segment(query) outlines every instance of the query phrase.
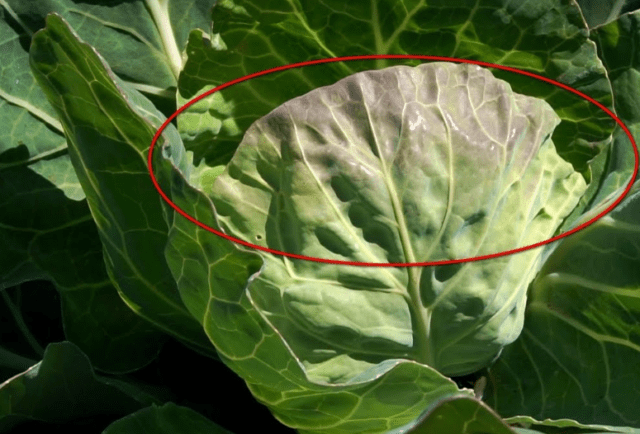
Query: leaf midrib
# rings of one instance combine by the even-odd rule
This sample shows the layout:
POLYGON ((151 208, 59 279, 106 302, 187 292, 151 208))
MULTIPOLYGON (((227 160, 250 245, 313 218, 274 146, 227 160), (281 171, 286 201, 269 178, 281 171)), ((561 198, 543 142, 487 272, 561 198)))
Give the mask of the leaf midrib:
MULTIPOLYGON (((414 324, 413 336, 414 340, 414 348, 417 361, 434 367, 433 352, 430 346, 430 324, 432 311, 422 304, 419 285, 422 267, 408 266, 407 271, 407 290, 409 306, 414 324)), ((398 193, 395 187, 390 169, 386 164, 369 109, 366 103, 363 103, 372 137, 377 153, 383 178, 391 203, 406 263, 417 263, 408 231, 406 221, 399 198, 398 193)), ((361 92, 366 92, 361 86, 361 92)))

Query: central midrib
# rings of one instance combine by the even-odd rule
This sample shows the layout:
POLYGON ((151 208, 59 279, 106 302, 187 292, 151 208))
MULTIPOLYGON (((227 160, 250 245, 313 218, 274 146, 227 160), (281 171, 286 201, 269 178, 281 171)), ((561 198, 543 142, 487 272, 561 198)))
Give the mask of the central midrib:
MULTIPOLYGON (((414 348, 416 356, 416 361, 434 367, 433 353, 430 346, 430 330, 431 310, 425 308, 422 304, 419 287, 422 267, 410 266, 407 269, 408 280, 407 289, 413 325, 414 348)), ((391 172, 384 159, 367 105, 363 104, 367 113, 367 117, 380 163, 385 183, 393 209, 394 217, 398 226, 398 231, 406 263, 412 263, 416 262, 400 200, 394 184, 391 172)))
MULTIPOLYGON (((408 279, 407 290, 410 300, 410 307, 413 312, 412 316, 414 323, 414 346, 417 356, 417 360, 421 363, 433 366, 433 356, 430 346, 430 323, 431 311, 423 306, 421 299, 419 285, 421 275, 422 267, 412 266, 408 266, 407 271, 408 279)), ((385 184, 388 190, 395 218, 397 222, 400 239, 406 262, 413 263, 417 262, 412 247, 405 219, 400 201, 389 171, 383 159, 381 158, 382 171, 384 172, 385 184)))

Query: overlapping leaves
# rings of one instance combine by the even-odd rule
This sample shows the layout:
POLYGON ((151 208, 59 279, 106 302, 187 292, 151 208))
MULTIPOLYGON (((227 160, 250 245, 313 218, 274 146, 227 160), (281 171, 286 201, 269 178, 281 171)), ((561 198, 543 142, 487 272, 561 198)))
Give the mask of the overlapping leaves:
MULTIPOLYGON (((149 320, 158 327, 197 347, 204 353, 215 354, 199 325, 185 310, 171 275, 166 267, 163 252, 167 237, 167 228, 160 200, 148 176, 145 154, 162 116, 149 101, 114 76, 99 55, 88 45, 79 41, 59 15, 51 14, 47 19, 47 27, 35 36, 30 53, 33 71, 61 120, 70 145, 70 154, 76 172, 84 190, 103 245, 107 270, 120 295, 137 314, 149 320)), ((174 132, 173 140, 180 140, 174 132)))
MULTIPOLYGON (((267 4, 250 0, 225 0, 217 3, 214 13, 214 40, 199 30, 191 33, 187 49, 188 61, 178 84, 182 103, 209 88, 250 73, 289 63, 328 57, 371 54, 422 54, 467 58, 520 68, 552 78, 585 92, 606 106, 611 106, 611 89, 601 62, 596 55, 595 45, 587 38, 584 21, 576 4, 569 0, 545 0, 525 5, 508 1, 470 2, 466 0, 444 1, 322 2, 277 0, 267 4)), ((339 63, 302 68, 259 78, 232 87, 191 107, 179 120, 179 129, 188 149, 194 150, 196 164, 204 157, 209 166, 226 163, 239 143, 244 132, 252 122, 286 101, 321 86, 330 84, 355 72, 393 65, 395 61, 379 59, 374 61, 339 63)), ((509 81, 516 92, 543 98, 557 111, 563 121, 555 131, 553 138, 560 154, 589 178, 586 162, 594 156, 613 128, 612 120, 590 103, 561 89, 512 73, 495 71, 496 76, 509 81)), ((406 63, 416 65, 419 61, 406 63)))
POLYGON ((0 132, 0 290, 24 281, 39 279, 52 279, 61 295, 62 312, 67 338, 80 345, 100 368, 115 371, 136 369, 156 355, 162 339, 155 330, 131 311, 118 296, 104 266, 103 247, 85 199, 85 194, 70 160, 62 126, 49 102, 31 74, 28 51, 33 34, 43 26, 46 15, 54 11, 66 18, 83 38, 100 51, 114 72, 129 84, 150 96, 159 109, 170 112, 175 108, 175 89, 178 73, 182 67, 181 51, 192 26, 207 28, 211 5, 210 1, 130 1, 80 2, 69 0, 20 1, 8 0, 0 2, 0 49, 3 61, 0 65, 0 120, 4 126, 0 132), (101 309, 110 312, 100 318, 94 313, 101 309), (128 354, 128 359, 115 357, 115 353, 128 354))
MULTIPOLYGON (((279 419, 304 431, 346 432, 411 428, 427 402, 439 401, 421 425, 446 430, 439 415, 446 414, 467 432, 505 432, 506 428, 474 398, 452 399, 460 393, 453 383, 432 370, 411 363, 390 361, 326 395, 326 386, 314 382, 258 309, 246 286, 255 284, 263 263, 255 255, 216 238, 147 198, 155 194, 145 176, 144 155, 152 132, 175 104, 173 89, 182 64, 179 53, 191 28, 208 29, 208 2, 120 1, 79 2, 70 0, 27 2, 0 0, 3 63, 0 67, 0 121, 13 127, 0 130, 0 274, 5 285, 36 278, 51 278, 62 291, 66 331, 102 367, 118 371, 139 367, 155 355, 157 334, 131 312, 130 308, 203 351, 212 351, 200 325, 231 367, 245 378, 256 398, 271 406, 279 419), (36 45, 38 68, 53 80, 43 86, 59 110, 53 110, 31 76, 27 63, 30 39, 52 10, 65 17, 85 41, 97 48, 118 78, 56 18, 36 45), (63 130, 76 148, 73 165, 67 151, 63 130), (123 305, 111 282, 115 282, 130 306, 123 305), (134 90, 150 95, 155 108, 134 90), (110 275, 103 266, 103 242, 110 275), (166 45, 173 37, 178 53, 166 45), (93 142, 107 146, 96 151, 93 142), (123 150, 120 156, 104 150, 123 150), (161 255, 167 243, 167 261, 161 255)), ((546 0, 541 2, 397 1, 370 2, 250 1, 221 0, 214 11, 214 35, 196 29, 189 34, 187 62, 179 80, 179 105, 207 88, 251 72, 292 62, 349 54, 408 53, 466 57, 523 68, 568 83, 607 105, 612 105, 637 138, 640 115, 636 58, 638 15, 620 13, 634 7, 635 1, 613 1, 596 11, 590 1, 546 0), (589 37, 578 4, 593 31, 589 37)), ((637 187, 620 208, 587 231, 558 244, 534 286, 524 334, 492 368, 487 400, 505 416, 574 417, 577 421, 535 423, 530 417, 509 418, 521 433, 569 426, 577 432, 612 431, 601 424, 639 426, 628 396, 637 394, 638 329, 637 187), (584 364, 578 355, 601 363, 584 364), (578 422, 600 424, 591 429, 578 422)), ((250 124, 285 101, 358 71, 389 66, 384 60, 312 67, 254 80, 203 101, 179 119, 180 133, 200 164, 194 168, 173 130, 170 144, 156 160, 159 177, 181 207, 216 228, 210 190, 250 124)), ((619 130, 614 132, 612 146, 592 159, 610 136, 612 122, 593 106, 556 88, 504 73, 517 91, 547 99, 563 120, 553 137, 560 152, 593 183, 564 229, 580 220, 583 210, 595 211, 627 184, 633 165, 628 138, 619 130)), ((153 426, 169 426, 185 414, 172 408, 150 409, 131 418, 153 426)), ((203 420, 193 425, 210 430, 203 420)))

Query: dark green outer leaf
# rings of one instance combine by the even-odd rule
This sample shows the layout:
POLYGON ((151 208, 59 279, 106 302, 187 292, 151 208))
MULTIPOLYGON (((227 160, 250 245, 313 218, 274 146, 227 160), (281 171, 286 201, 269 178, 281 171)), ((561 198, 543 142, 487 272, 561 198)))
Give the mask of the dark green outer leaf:
MULTIPOLYGON (((96 47, 107 58, 116 74, 147 92, 158 95, 164 106, 175 107, 175 94, 164 90, 175 86, 177 74, 181 66, 180 51, 184 48, 189 31, 194 27, 208 28, 212 0, 186 1, 171 1, 165 15, 162 6, 163 0, 80 2, 68 0, 40 0, 36 1, 4 0, 0 3, 0 45, 3 61, 0 67, 0 120, 5 127, 0 134, 0 284, 10 286, 25 280, 49 277, 53 270, 42 269, 33 251, 38 234, 60 231, 55 237, 72 236, 64 231, 70 226, 81 225, 91 220, 82 190, 68 156, 61 126, 46 98, 33 79, 28 63, 28 48, 33 33, 42 27, 47 14, 55 11, 67 18, 83 37, 96 47), (172 56, 170 46, 165 40, 174 43, 177 54, 172 56), (178 63, 176 72, 172 72, 172 63, 178 63)), ((96 247, 88 244, 90 250, 96 247)), ((61 254, 67 254, 61 247, 61 254)))
MULTIPOLYGON (((92 44, 107 58, 116 74, 147 92, 158 95, 164 106, 175 107, 175 94, 164 90, 175 86, 177 74, 182 65, 180 51, 184 48, 189 31, 194 27, 208 28, 212 0, 186 1, 170 1, 167 10, 162 9, 163 0, 79 2, 68 0, 43 0, 35 1, 3 0, 0 4, 0 48, 4 56, 0 69, 0 120, 5 127, 0 132, 0 233, 0 284, 10 286, 25 280, 48 277, 56 271, 42 269, 33 251, 38 234, 62 231, 54 237, 70 237, 65 228, 91 221, 83 193, 68 156, 61 126, 46 98, 33 79, 28 64, 28 47, 33 33, 42 27, 47 14, 55 11, 68 19, 81 35, 92 44)), ((88 250, 95 247, 88 243, 88 250)))
POLYGON ((0 131, 0 285, 11 286, 23 281, 46 277, 47 273, 33 263, 33 253, 30 249, 35 237, 40 233, 64 230, 65 226, 81 225, 90 219, 86 203, 82 202, 84 194, 78 182, 69 159, 65 153, 66 145, 61 126, 48 102, 29 71, 28 58, 28 46, 31 35, 15 21, 9 12, 0 5, 0 48, 3 60, 0 65, 0 122, 5 126, 0 131))
MULTIPOLYGON (((615 113, 629 129, 637 145, 640 141, 640 65, 638 61, 638 45, 640 41, 640 11, 620 16, 618 20, 602 26, 591 32, 590 37, 597 44, 598 54, 607 69, 613 91, 615 113)), ((633 148, 629 138, 622 128, 616 125, 611 143, 606 152, 601 153, 590 162, 591 182, 579 205, 565 221, 559 232, 564 232, 596 216, 592 209, 597 208, 602 211, 610 204, 620 196, 619 188, 628 185, 634 169, 635 159, 633 148)), ((551 245, 546 248, 548 254, 558 245, 551 245)))
POLYGON ((109 425, 101 434, 219 434, 232 434, 193 410, 170 403, 167 403, 159 407, 155 405, 138 411, 109 425))
POLYGON ((569 419, 546 419, 543 421, 539 421, 527 416, 520 416, 507 419, 514 429, 519 434, 608 434, 612 433, 617 434, 640 434, 640 429, 616 426, 616 427, 601 425, 585 425, 569 419))
POLYGON ((576 0, 589 27, 593 28, 615 20, 622 14, 640 9, 640 1, 636 0, 576 0))
MULTIPOLYGON (((567 238, 557 245, 534 283, 522 338, 506 349, 493 371, 487 399, 505 416, 528 414, 538 419, 568 417, 588 424, 623 425, 640 428, 635 398, 640 396, 638 388, 640 359, 640 307, 637 302, 640 291, 640 239, 637 225, 640 212, 640 186, 636 180, 634 190, 609 214, 588 228, 567 238)), ((639 102, 640 76, 638 58, 640 12, 620 16, 618 20, 594 30, 592 36, 611 77, 616 112, 629 128, 636 141, 640 141, 640 108, 639 102)), ((577 224, 598 214, 623 192, 629 182, 634 163, 633 151, 629 139, 618 129, 613 145, 602 162, 602 175, 588 212, 572 224, 577 224)))
MULTIPOLYGON (((31 52, 31 63, 34 74, 60 117, 70 144, 70 154, 104 244, 107 269, 122 298, 137 313, 154 323, 157 327, 199 347, 202 352, 212 354, 212 349, 198 322, 185 310, 163 256, 163 250, 168 236, 159 197, 148 175, 145 156, 156 128, 162 121, 162 115, 142 96, 119 81, 114 83, 115 76, 92 48, 78 39, 58 15, 52 14, 47 19, 47 27, 34 36, 31 52)), ((180 141, 171 128, 166 133, 174 140, 180 141)))
POLYGON ((104 255, 99 235, 94 222, 90 220, 82 224, 69 227, 61 231, 44 232, 37 235, 31 247, 35 263, 44 270, 48 270, 60 296, 63 322, 66 339, 79 346, 91 359, 94 366, 101 370, 112 372, 126 372, 137 369, 156 357, 165 337, 146 321, 134 313, 123 301, 108 276, 104 263, 104 255))
POLYGON ((121 384, 110 379, 96 376, 88 359, 75 345, 69 342, 62 342, 48 345, 42 360, 24 372, 13 377, 0 385, 0 432, 7 432, 12 427, 25 420, 32 419, 50 422, 70 422, 81 418, 105 415, 124 415, 158 401, 150 395, 130 387, 123 388, 121 384))
MULTIPOLYGON (((514 430, 508 427, 492 410, 479 400, 468 397, 454 397, 442 401, 428 411, 414 428, 408 431, 412 434, 453 433, 465 434, 516 434, 514 430)), ((400 429, 397 433, 407 432, 400 429)), ((387 434, 396 434, 395 430, 387 434)))
MULTIPOLYGON (((592 33, 592 39, 596 41, 599 55, 607 68, 613 88, 615 109, 618 116, 631 131, 637 145, 640 141, 640 11, 621 16, 617 21, 601 27, 592 33)), ((615 140, 609 156, 608 176, 605 180, 601 189, 601 196, 608 194, 627 183, 634 167, 635 160, 632 147, 628 138, 622 131, 618 131, 615 136, 615 140)))
POLYGON ((587 228, 565 239, 548 259, 532 285, 523 333, 520 339, 506 349, 492 371, 488 401, 502 416, 529 415, 540 420, 546 418, 569 418, 584 424, 640 427, 637 405, 640 358, 640 266, 640 230, 637 217, 640 213, 640 183, 636 184, 630 195, 608 215, 587 228))
POLYGON ((593 31, 591 37, 597 44, 599 54, 607 68, 614 92, 614 102, 617 115, 626 122, 632 124, 640 123, 640 102, 638 98, 640 91, 637 86, 637 82, 640 75, 640 56, 637 43, 640 38, 640 11, 624 15, 614 22, 593 31))
MULTIPOLYGON (((214 0, 104 0, 84 2, 73 0, 40 0, 36 1, 4 0, 2 5, 19 19, 30 32, 34 33, 45 25, 45 17, 51 13, 56 13, 65 19, 84 41, 95 47, 121 79, 147 87, 140 87, 148 92, 163 95, 162 91, 175 86, 178 73, 182 65, 180 54, 185 47, 189 31, 196 27, 207 29, 210 25, 210 14, 214 0)), ((173 101, 174 95, 166 94, 166 98, 173 101)))
MULTIPOLYGON (((285 64, 320 58, 360 54, 423 54, 474 59, 521 68, 555 79, 583 91, 606 106, 611 106, 611 90, 604 68, 596 55, 594 42, 588 40, 584 22, 576 4, 569 0, 546 0, 526 3, 497 0, 474 2, 463 0, 355 2, 332 1, 318 2, 305 0, 260 2, 249 0, 224 0, 217 3, 214 12, 214 29, 224 42, 211 41, 200 32, 192 32, 187 49, 188 59, 179 81, 179 93, 184 101, 209 88, 250 73, 285 64)), ((292 70, 252 80, 222 91, 219 96, 209 97, 192 109, 196 114, 208 113, 209 117, 193 116, 187 112, 179 120, 180 131, 189 149, 194 150, 196 163, 205 157, 210 166, 226 162, 251 123, 285 101, 359 71, 393 65, 396 61, 378 61, 337 63, 292 70)), ((495 75, 510 82, 516 92, 544 98, 564 120, 554 133, 553 139, 561 155, 587 176, 586 163, 598 152, 597 145, 611 134, 613 122, 606 114, 588 102, 559 88, 508 72, 496 71, 495 75)))
MULTIPOLYGON (((638 59, 640 55, 638 48, 640 41, 640 11, 620 16, 618 20, 598 28, 591 33, 591 39, 596 42, 599 56, 607 68, 613 90, 615 111, 617 115, 628 128, 635 140, 636 144, 640 143, 640 64, 638 59)), ((597 185, 597 195, 591 199, 591 207, 597 206, 606 200, 611 200, 611 195, 617 191, 622 186, 627 186, 634 169, 635 159, 633 148, 630 140, 621 128, 616 127, 612 144, 606 156, 606 164, 603 169, 603 174, 597 185)))
POLYGON ((97 368, 117 372, 127 371, 144 365, 157 354, 162 339, 155 329, 135 315, 120 299, 106 272, 101 243, 82 190, 69 158, 61 123, 30 72, 28 51, 32 31, 6 3, 0 3, 0 40, 3 61, 0 65, 0 121, 5 128, 0 129, 0 288, 39 278, 52 280, 60 293, 66 337, 81 347, 97 368), (93 314, 98 306, 108 315, 93 314))

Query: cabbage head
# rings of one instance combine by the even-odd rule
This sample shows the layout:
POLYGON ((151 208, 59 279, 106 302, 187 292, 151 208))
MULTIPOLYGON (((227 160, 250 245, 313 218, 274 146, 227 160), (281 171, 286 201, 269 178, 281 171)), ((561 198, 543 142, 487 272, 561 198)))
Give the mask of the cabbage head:
MULTIPOLYGON (((353 75, 289 101, 255 122, 248 130, 233 159, 213 185, 213 200, 222 230, 234 237, 276 250, 329 259, 375 263, 410 263, 465 258, 503 252, 550 238, 586 190, 583 178, 557 154, 550 136, 560 120, 546 101, 514 93, 506 82, 495 78, 488 70, 475 65, 434 62, 415 67, 397 66, 353 75)), ((541 248, 485 261, 436 266, 388 267, 347 266, 301 260, 260 252, 264 265, 246 290, 257 311, 277 331, 312 381, 334 384, 347 382, 387 359, 406 359, 427 365, 449 377, 469 374, 489 365, 522 331, 527 288, 539 268, 541 248)))

